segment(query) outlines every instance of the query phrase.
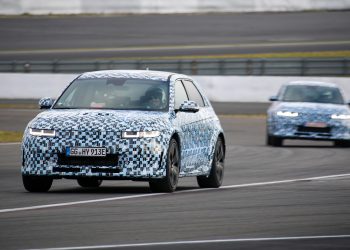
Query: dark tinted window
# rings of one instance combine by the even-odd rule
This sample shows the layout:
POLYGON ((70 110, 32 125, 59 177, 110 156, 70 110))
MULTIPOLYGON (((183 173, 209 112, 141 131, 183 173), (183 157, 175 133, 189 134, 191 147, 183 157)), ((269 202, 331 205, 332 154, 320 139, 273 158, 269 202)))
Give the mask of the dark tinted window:
POLYGON ((58 100, 53 108, 56 109, 107 109, 130 110, 166 111, 168 108, 168 96, 169 94, 167 82, 145 79, 123 78, 95 78, 93 79, 77 79, 69 86, 58 100))
POLYGON ((201 107, 205 106, 204 105, 204 102, 202 97, 198 90, 192 82, 187 80, 183 80, 183 82, 187 91, 189 98, 189 100, 194 101, 201 107))
POLYGON ((181 81, 177 81, 175 84, 175 109, 179 109, 180 105, 185 101, 188 100, 187 94, 181 81))
POLYGON ((293 102, 307 102, 322 103, 343 104, 344 102, 341 94, 338 88, 324 86, 310 85, 291 85, 286 87, 283 96, 282 101, 293 102))

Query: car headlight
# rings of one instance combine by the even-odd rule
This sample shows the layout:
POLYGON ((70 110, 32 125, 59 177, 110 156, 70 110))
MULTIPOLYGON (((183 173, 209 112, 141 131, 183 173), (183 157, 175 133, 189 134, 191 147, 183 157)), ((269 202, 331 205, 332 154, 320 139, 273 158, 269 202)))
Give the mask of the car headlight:
POLYGON ((277 114, 277 116, 292 117, 297 117, 299 114, 297 112, 283 111, 279 111, 275 114, 277 114))
POLYGON ((122 138, 149 138, 156 137, 160 135, 160 131, 123 131, 122 134, 122 138))
POLYGON ((345 120, 350 119, 350 115, 348 114, 335 114, 331 115, 331 118, 334 119, 345 120))
POLYGON ((30 128, 29 131, 30 134, 34 136, 39 136, 50 137, 54 137, 55 135, 55 130, 47 129, 40 129, 30 128))

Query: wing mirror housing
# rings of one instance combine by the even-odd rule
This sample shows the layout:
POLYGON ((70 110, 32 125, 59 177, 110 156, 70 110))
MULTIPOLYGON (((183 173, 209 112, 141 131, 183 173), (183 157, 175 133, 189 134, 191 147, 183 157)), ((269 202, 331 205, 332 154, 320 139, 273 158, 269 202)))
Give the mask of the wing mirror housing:
POLYGON ((269 98, 270 99, 268 100, 273 102, 274 101, 278 101, 278 97, 276 96, 272 96, 269 98))
POLYGON ((184 101, 180 106, 179 111, 184 112, 195 113, 199 111, 199 106, 196 102, 192 101, 184 101))
POLYGON ((55 101, 51 98, 49 97, 45 97, 40 99, 38 105, 39 103, 39 108, 42 109, 50 109, 52 106, 54 102, 55 101))

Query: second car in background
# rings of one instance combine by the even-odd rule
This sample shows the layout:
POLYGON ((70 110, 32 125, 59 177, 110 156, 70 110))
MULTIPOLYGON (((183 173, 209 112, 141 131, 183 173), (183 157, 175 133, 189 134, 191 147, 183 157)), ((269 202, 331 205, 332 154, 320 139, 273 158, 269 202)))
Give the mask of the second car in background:
POLYGON ((297 139, 320 140, 327 140, 334 141, 335 146, 350 146, 350 113, 349 104, 345 100, 342 92, 336 84, 317 82, 297 81, 299 82, 293 82, 283 85, 276 96, 269 98, 273 102, 267 112, 267 145, 276 146, 283 146, 283 139, 297 139))

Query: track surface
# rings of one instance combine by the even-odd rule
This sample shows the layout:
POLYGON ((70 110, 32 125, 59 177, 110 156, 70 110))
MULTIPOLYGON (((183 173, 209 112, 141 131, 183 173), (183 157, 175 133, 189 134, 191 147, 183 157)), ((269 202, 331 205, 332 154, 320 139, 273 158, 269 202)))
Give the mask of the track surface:
POLYGON ((0 18, 0 60, 36 60, 114 58, 204 55, 222 55, 242 53, 246 54, 258 53, 308 51, 327 51, 350 50, 350 33, 348 28, 350 21, 350 11, 337 12, 266 13, 231 14, 233 13, 191 15, 187 14, 169 15, 132 15, 100 16, 48 16, 37 17, 29 16, 0 18))
MULTIPOLYGON (((194 178, 181 179, 178 192, 171 194, 150 194, 147 183, 126 181, 105 181, 100 189, 85 189, 78 187, 75 181, 65 180, 55 181, 50 193, 40 194, 26 193, 22 186, 20 172, 20 144, 0 144, 0 249, 15 249, 92 246, 117 248, 138 249, 348 249, 350 243, 350 183, 349 148, 335 148, 328 142, 287 141, 287 147, 275 148, 264 146, 265 121, 263 117, 222 116, 221 120, 226 132, 227 144, 226 170, 223 188, 211 190, 199 190, 194 178), (317 180, 311 177, 324 177, 317 180)), ((174 15, 59 17, 40 17, 0 18, 0 60, 33 60, 78 59, 155 56, 194 55, 304 51, 348 50, 350 38, 349 26, 350 18, 349 12, 338 12, 233 14, 174 15)), ((23 130, 26 124, 38 111, 26 110, 2 110, 0 112, 0 130, 23 130)), ((230 107, 218 103, 218 113, 230 113, 230 107)))
MULTIPOLYGON (((226 171, 223 188, 206 190, 199 189, 194 178, 181 178, 178 191, 172 194, 150 194, 147 183, 126 181, 105 181, 99 189, 82 189, 72 180, 56 180, 49 193, 40 194, 28 193, 23 189, 20 174, 20 144, 0 144, 0 249, 15 249, 93 246, 100 250, 106 245, 118 250, 123 243, 125 249, 315 249, 348 249, 350 242, 350 183, 349 148, 335 148, 328 142, 287 141, 287 146, 280 149, 264 146, 265 119, 257 117, 231 117, 225 116, 220 118, 225 130, 227 139, 226 171), (343 175, 318 179, 304 179, 331 175, 343 175), (49 204, 58 204, 53 207, 41 207, 49 204), (18 207, 25 210, 11 210, 18 207), (139 243, 153 243, 136 246, 139 243)), ((26 117, 16 123, 26 123, 26 117)), ((4 110, 0 110, 0 114, 5 115, 4 110)))

